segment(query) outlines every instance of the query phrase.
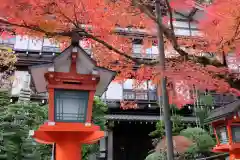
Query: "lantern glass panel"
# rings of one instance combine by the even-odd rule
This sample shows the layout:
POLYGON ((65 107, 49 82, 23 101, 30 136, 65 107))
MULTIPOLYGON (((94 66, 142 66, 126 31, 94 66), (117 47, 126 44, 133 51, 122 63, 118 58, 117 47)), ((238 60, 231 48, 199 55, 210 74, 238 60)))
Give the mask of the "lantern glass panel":
POLYGON ((235 142, 240 143, 240 124, 239 126, 235 125, 237 126, 232 126, 232 136, 233 142, 235 142))
POLYGON ((221 144, 225 144, 229 142, 229 140, 226 126, 222 126, 217 128, 216 127, 217 134, 219 141, 221 144))
POLYGON ((86 118, 87 110, 88 103, 89 93, 88 91, 84 91, 66 90, 55 90, 54 94, 55 100, 54 99, 55 109, 55 121, 58 122, 85 122, 86 118))

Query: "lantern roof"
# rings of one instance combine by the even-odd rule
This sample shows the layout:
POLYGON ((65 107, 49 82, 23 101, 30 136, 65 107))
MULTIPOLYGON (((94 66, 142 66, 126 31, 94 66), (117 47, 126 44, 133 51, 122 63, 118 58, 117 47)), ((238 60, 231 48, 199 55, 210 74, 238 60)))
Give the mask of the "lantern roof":
POLYGON ((215 109, 210 112, 207 118, 206 120, 205 118, 205 122, 208 123, 215 121, 220 120, 226 117, 234 115, 234 114, 239 112, 240 110, 240 100, 237 100, 233 102, 221 107, 215 109))
POLYGON ((45 79, 44 74, 50 71, 59 72, 66 72, 66 73, 70 72, 71 64, 71 56, 72 52, 73 52, 77 53, 76 68, 76 72, 79 74, 97 74, 100 76, 100 80, 97 86, 97 88, 95 94, 96 96, 100 96, 106 91, 108 86, 110 83, 114 78, 116 74, 116 72, 107 69, 102 67, 97 66, 96 62, 92 59, 88 53, 78 45, 74 44, 72 44, 67 48, 59 55, 55 57, 51 63, 47 63, 38 65, 30 66, 29 68, 31 76, 32 76, 33 82, 36 88, 36 91, 39 93, 47 92, 47 83, 48 83, 45 79))

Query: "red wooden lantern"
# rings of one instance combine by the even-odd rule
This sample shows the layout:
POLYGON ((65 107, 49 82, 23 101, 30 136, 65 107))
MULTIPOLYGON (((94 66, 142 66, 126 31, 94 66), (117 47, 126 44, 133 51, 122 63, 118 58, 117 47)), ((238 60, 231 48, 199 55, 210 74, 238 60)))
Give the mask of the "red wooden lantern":
POLYGON ((216 137, 217 144, 213 149, 214 152, 229 152, 230 156, 230 160, 233 160, 240 159, 240 100, 239 100, 224 106, 216 109, 211 112, 209 116, 206 120, 207 122, 211 122, 212 125, 214 130, 214 133, 216 137))
POLYGON ((99 126, 97 126, 91 123, 92 113, 92 107, 95 94, 99 96, 106 90, 108 85, 115 75, 115 72, 96 66, 94 62, 84 50, 78 46, 72 45, 52 61, 53 63, 46 64, 30 67, 30 70, 37 92, 44 92, 48 91, 49 95, 49 107, 48 122, 40 126, 38 130, 34 132, 33 136, 39 143, 56 144, 56 160, 81 160, 81 151, 80 149, 82 144, 87 144, 95 142, 104 136, 104 132, 100 130, 99 126))

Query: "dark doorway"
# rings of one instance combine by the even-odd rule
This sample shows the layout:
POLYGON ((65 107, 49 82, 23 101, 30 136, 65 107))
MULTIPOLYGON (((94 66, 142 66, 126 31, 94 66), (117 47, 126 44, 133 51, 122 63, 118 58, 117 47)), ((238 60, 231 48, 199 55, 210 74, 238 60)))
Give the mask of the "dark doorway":
POLYGON ((151 137, 150 138, 149 133, 155 129, 155 123, 145 122, 120 122, 119 124, 115 124, 115 126, 113 132, 113 146, 114 160, 144 160, 148 154, 149 151, 153 149, 151 137))

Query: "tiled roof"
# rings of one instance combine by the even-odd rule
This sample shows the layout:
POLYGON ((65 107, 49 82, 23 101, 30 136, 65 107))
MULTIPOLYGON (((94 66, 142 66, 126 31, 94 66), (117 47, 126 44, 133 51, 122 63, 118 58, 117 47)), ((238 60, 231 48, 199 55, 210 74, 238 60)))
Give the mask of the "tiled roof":
POLYGON ((205 122, 209 123, 207 122, 211 122, 217 120, 218 120, 225 117, 230 115, 236 112, 240 111, 240 100, 237 100, 224 106, 213 110, 210 113, 208 117, 205 121, 205 122))
MULTIPOLYGON (((163 116, 147 115, 116 115, 118 114, 112 115, 110 114, 105 116, 105 117, 107 120, 120 121, 154 121, 163 120, 163 116)), ((183 117, 183 119, 182 120, 186 122, 194 122, 196 121, 196 117, 183 117)))

